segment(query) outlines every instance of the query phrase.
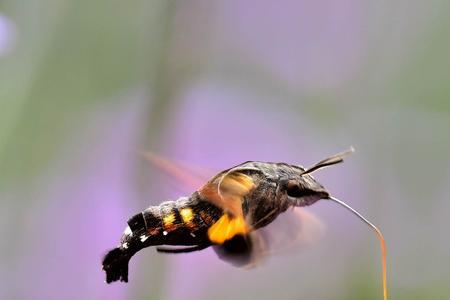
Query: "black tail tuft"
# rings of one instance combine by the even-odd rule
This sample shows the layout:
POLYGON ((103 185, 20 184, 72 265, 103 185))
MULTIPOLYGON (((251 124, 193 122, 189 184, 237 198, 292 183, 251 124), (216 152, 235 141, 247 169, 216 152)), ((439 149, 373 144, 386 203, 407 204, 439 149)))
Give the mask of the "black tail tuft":
POLYGON ((105 256, 102 263, 103 270, 106 272, 106 281, 108 284, 115 281, 119 280, 123 282, 128 282, 128 264, 131 257, 130 253, 126 249, 116 248, 108 252, 105 256))

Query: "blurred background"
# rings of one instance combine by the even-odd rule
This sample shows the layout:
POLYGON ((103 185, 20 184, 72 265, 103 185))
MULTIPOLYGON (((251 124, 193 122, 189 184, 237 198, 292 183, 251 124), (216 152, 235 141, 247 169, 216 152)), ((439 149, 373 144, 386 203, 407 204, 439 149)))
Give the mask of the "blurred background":
POLYGON ((140 252, 130 263, 130 283, 106 285, 100 263, 105 252, 117 244, 129 217, 142 209, 192 192, 147 163, 138 152, 147 149, 169 158, 218 171, 247 160, 281 161, 307 165, 354 145, 357 152, 342 165, 324 170, 315 175, 332 193, 357 208, 384 231, 388 246, 390 299, 450 299, 450 241, 448 237, 450 204, 450 25, 448 1, 330 1, 84 1, 52 0, 30 1, 1 0, 0 5, 0 234, 0 299, 381 299, 381 270, 379 244, 372 231, 344 209, 324 201, 306 209, 321 219, 327 231, 315 245, 290 254, 272 256, 265 265, 253 270, 236 269, 219 260, 211 250, 181 256, 163 256, 150 249, 140 252))

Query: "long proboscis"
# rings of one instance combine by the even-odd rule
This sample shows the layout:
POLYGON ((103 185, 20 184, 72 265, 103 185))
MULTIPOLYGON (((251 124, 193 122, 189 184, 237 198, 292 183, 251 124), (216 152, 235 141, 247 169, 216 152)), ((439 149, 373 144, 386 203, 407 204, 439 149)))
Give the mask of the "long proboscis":
POLYGON ((329 197, 329 200, 331 200, 339 204, 344 207, 358 217, 376 232, 378 238, 380 242, 382 254, 382 271, 383 293, 383 300, 387 300, 387 270, 386 255, 387 257, 385 241, 383 235, 379 229, 372 223, 366 218, 350 206, 344 202, 334 197, 329 197))
POLYGON ((302 173, 302 175, 306 174, 311 173, 319 169, 329 166, 343 162, 343 159, 347 156, 351 154, 355 151, 353 147, 350 147, 349 149, 343 152, 338 153, 327 158, 322 160, 310 167, 302 173))

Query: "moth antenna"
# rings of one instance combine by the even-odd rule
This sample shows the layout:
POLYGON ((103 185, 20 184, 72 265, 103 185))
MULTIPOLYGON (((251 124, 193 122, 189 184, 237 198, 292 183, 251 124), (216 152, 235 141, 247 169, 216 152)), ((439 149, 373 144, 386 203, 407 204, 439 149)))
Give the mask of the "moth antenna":
POLYGON ((345 151, 331 156, 325 159, 320 161, 311 167, 304 171, 301 175, 311 173, 319 169, 336 164, 343 162, 344 157, 345 157, 351 154, 356 150, 354 149, 352 145, 348 150, 345 151))
POLYGON ((380 242, 382 254, 382 272, 383 292, 384 300, 387 300, 387 266, 386 259, 387 255, 386 250, 385 240, 380 230, 372 223, 362 215, 350 206, 344 202, 334 197, 329 196, 331 197, 327 198, 339 204, 344 207, 358 217, 376 232, 378 238, 380 242))

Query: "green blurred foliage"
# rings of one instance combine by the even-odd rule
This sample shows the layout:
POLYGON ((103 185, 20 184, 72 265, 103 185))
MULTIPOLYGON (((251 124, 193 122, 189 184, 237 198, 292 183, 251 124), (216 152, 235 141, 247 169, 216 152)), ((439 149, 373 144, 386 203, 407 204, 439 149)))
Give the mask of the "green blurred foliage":
POLYGON ((164 40, 164 19, 170 4, 164 0, 151 3, 144 1, 135 2, 131 5, 122 1, 100 1, 94 3, 90 1, 42 1, 30 3, 14 1, 7 1, 2 4, 4 12, 16 21, 20 39, 15 52, 6 59, 0 60, 0 97, 1 101, 0 120, 0 153, 1 179, 32 177, 39 173, 40 169, 46 166, 54 155, 67 130, 74 129, 91 107, 103 102, 114 101, 115 96, 130 88, 147 84, 153 75, 152 71, 159 62, 161 51, 160 47, 164 40))

